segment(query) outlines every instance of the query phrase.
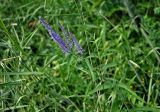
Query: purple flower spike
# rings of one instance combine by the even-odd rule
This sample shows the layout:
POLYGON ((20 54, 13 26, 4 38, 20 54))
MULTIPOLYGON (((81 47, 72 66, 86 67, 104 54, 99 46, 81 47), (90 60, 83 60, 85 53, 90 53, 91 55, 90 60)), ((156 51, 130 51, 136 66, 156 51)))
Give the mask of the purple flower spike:
POLYGON ((47 30, 54 41, 57 43, 64 53, 69 53, 70 51, 65 43, 61 38, 52 28, 45 20, 40 17, 39 18, 39 19, 42 24, 47 30))
POLYGON ((84 51, 80 45, 79 44, 75 36, 70 32, 66 32, 63 26, 58 22, 59 25, 62 31, 66 37, 67 42, 69 49, 71 49, 73 44, 74 44, 78 52, 78 53, 83 54, 83 50, 84 51), (72 39, 69 43, 69 34, 70 35, 72 39))
POLYGON ((78 52, 78 53, 83 54, 83 50, 84 51, 80 45, 79 44, 76 38, 72 33, 68 32, 66 32, 63 26, 58 22, 59 25, 62 31, 66 37, 66 44, 62 39, 52 28, 43 18, 39 17, 39 19, 42 24, 49 33, 52 39, 57 43, 64 53, 70 53, 71 49, 73 45, 74 44, 78 52), (71 37, 70 39, 68 38, 71 37))
POLYGON ((78 52, 78 53, 83 54, 83 50, 84 51, 80 45, 79 44, 76 38, 73 34, 69 32, 72 37, 72 40, 78 52))
POLYGON ((41 17, 39 17, 39 19, 43 26, 49 31, 53 30, 52 29, 52 27, 41 17))
POLYGON ((66 43, 69 44, 69 35, 67 31, 66 33, 66 31, 62 25, 61 25, 59 21, 58 24, 60 27, 60 28, 64 34, 66 38, 66 43))

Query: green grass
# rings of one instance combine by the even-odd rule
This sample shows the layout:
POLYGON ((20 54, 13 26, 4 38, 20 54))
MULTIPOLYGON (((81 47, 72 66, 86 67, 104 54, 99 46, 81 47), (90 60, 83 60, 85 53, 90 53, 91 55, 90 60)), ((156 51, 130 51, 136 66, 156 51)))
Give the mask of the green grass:
POLYGON ((160 55, 159 50, 160 52, 160 24, 159 20, 160 12, 160 1, 150 1, 150 2, 143 0, 139 2, 134 0, 134 2, 127 0, 123 2, 119 0, 55 0, 5 0, 0 2, 0 86, 0 111, 5 112, 5 111, 20 112, 91 112, 160 112, 160 55), (53 28, 57 33, 64 37, 57 23, 59 21, 76 36, 84 50, 84 54, 81 56, 74 51, 69 55, 65 55, 54 41, 50 37, 48 33, 40 23, 38 19, 39 16, 43 17, 53 28))

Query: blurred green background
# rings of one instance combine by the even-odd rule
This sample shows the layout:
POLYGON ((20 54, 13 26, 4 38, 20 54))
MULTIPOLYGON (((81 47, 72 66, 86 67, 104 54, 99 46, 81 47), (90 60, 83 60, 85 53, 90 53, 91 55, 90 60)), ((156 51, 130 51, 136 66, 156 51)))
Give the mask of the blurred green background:
POLYGON ((160 0, 149 0, 65 0, 0 0, 0 84, 0 111, 5 112, 59 112, 160 112, 160 58, 159 55, 160 47, 160 25, 159 21, 160 13, 160 0), (39 16, 43 17, 64 40, 64 36, 57 23, 59 21, 70 31, 74 34, 84 50, 85 50, 83 55, 77 54, 75 48, 70 55, 65 55, 54 41, 50 37, 48 33, 40 23, 38 19, 39 16))

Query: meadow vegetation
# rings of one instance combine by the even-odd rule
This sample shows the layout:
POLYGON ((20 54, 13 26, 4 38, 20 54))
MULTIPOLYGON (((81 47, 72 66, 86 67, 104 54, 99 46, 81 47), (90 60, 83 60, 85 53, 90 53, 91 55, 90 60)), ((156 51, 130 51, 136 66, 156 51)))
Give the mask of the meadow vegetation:
POLYGON ((100 0, 0 0, 0 85, 0 111, 5 112, 79 112, 160 112, 160 46, 160 0, 100 0), (77 53, 75 48, 73 48, 71 53, 67 55, 63 53, 57 44, 53 41, 48 33, 39 20, 39 16, 43 17, 62 38, 66 39, 59 27, 58 22, 59 20, 65 27, 65 28, 74 34, 84 50, 83 54, 81 55, 77 53))

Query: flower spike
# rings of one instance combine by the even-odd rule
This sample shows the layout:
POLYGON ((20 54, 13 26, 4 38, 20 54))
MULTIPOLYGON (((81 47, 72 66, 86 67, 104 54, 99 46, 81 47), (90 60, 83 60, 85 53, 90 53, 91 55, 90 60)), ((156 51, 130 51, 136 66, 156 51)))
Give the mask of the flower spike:
POLYGON ((70 53, 71 51, 71 49, 73 45, 74 44, 78 52, 78 53, 83 54, 83 50, 84 51, 78 42, 75 36, 70 32, 66 32, 66 31, 62 25, 58 22, 58 23, 60 27, 60 28, 64 34, 66 38, 66 42, 63 41, 63 40, 52 28, 42 17, 39 17, 39 19, 42 24, 49 33, 52 39, 57 43, 64 53, 70 53), (68 38, 71 37, 71 39, 68 38))
POLYGON ((67 46, 63 40, 61 38, 52 28, 45 20, 40 17, 39 16, 40 21, 45 28, 46 28, 50 35, 53 40, 57 43, 64 53, 69 53, 70 52, 68 48, 67 47, 67 46))

